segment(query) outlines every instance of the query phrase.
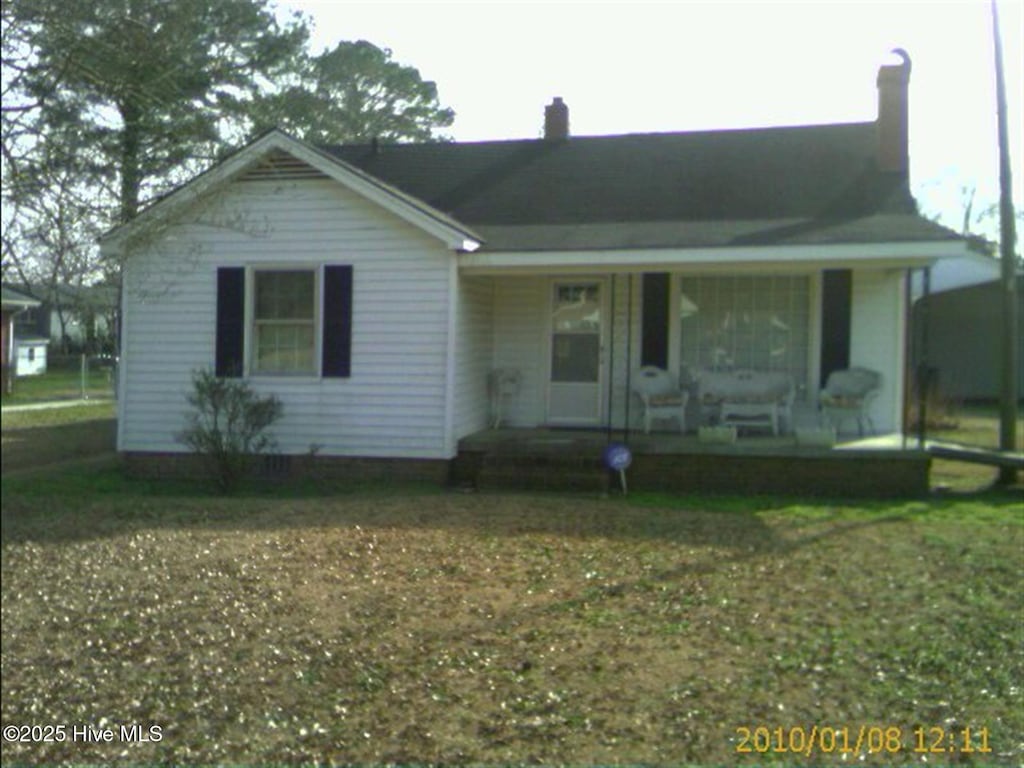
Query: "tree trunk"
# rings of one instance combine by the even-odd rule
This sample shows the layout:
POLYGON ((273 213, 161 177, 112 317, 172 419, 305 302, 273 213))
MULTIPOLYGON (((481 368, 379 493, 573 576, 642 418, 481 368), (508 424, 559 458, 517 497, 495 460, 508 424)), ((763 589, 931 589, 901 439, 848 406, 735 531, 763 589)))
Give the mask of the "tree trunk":
POLYGON ((121 159, 120 219, 122 223, 132 220, 138 211, 141 182, 141 128, 140 124, 141 110, 137 103, 130 97, 119 104, 119 109, 123 124, 121 140, 121 159))

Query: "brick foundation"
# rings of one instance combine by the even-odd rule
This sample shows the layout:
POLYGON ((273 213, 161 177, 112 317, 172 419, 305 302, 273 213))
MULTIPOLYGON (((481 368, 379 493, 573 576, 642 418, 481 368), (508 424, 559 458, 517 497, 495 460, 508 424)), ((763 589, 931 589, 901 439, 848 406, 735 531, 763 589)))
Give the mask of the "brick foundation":
MULTIPOLYGON (((680 493, 759 494, 845 498, 921 498, 929 492, 930 458, 922 452, 805 450, 754 452, 706 449, 699 452, 673 453, 636 453, 626 475, 629 490, 680 493)), ((466 451, 453 464, 452 481, 486 490, 603 491, 620 487, 618 475, 605 469, 597 453, 577 455, 502 453, 466 451)))
MULTIPOLYGON (((805 450, 753 452, 706 449, 698 452, 635 454, 627 475, 629 490, 698 493, 761 494, 847 498, 920 498, 929 492, 930 456, 919 451, 851 450, 805 450)), ((454 460, 311 456, 266 456, 259 459, 256 475, 283 480, 309 478, 339 483, 404 482, 475 487, 484 490, 533 490, 601 492, 618 487, 618 478, 603 467, 599 453, 515 452, 464 451, 454 460)), ((158 479, 202 478, 207 474, 200 456, 176 453, 126 453, 122 455, 126 472, 131 476, 158 479)))
MULTIPOLYGON (((449 481, 449 462, 445 460, 355 457, 311 456, 303 455, 272 455, 257 457, 254 468, 254 475, 267 478, 284 480, 310 478, 342 483, 387 481, 420 482, 443 486, 449 481)), ((122 452, 123 465, 127 474, 133 477, 153 479, 180 479, 206 477, 208 472, 203 458, 194 454, 149 452, 122 452)))
POLYGON ((925 453, 886 451, 857 452, 849 451, 823 451, 780 455, 760 455, 697 453, 682 455, 652 454, 636 456, 628 472, 630 489, 693 493, 771 494, 843 498, 918 498, 927 495, 929 488, 930 459, 925 453))

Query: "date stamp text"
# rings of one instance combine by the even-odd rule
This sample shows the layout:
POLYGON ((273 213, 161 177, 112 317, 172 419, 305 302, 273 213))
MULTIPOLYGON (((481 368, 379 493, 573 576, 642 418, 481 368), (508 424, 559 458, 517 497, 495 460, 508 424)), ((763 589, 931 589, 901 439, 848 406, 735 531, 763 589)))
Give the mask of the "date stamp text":
POLYGON ((992 752, 989 742, 989 729, 985 727, 969 727, 918 726, 909 728, 889 724, 863 725, 856 726, 793 725, 789 726, 739 726, 735 728, 736 740, 735 752, 739 754, 801 754, 807 757, 817 754, 862 755, 908 753, 938 755, 971 754, 987 754, 992 752))

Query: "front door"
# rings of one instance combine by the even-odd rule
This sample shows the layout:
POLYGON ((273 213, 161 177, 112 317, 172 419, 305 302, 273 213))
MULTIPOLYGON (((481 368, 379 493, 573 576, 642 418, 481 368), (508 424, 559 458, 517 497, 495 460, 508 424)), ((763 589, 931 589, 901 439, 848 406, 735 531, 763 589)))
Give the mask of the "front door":
POLYGON ((604 386, 604 346, 606 315, 603 282, 598 280, 585 281, 559 281, 552 284, 551 308, 547 421, 552 424, 586 426, 598 425, 602 422, 604 386))

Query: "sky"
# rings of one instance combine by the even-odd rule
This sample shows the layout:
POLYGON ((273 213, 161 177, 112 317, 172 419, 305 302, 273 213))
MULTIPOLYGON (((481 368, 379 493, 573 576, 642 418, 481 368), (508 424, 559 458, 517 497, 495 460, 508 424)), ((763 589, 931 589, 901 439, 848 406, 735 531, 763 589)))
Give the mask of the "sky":
MULTIPOLYGON (((560 95, 569 107, 572 135, 599 135, 872 121, 877 113, 876 75, 880 65, 898 62, 891 49, 905 48, 913 62, 910 86, 911 183, 922 211, 959 230, 969 190, 975 189, 974 212, 997 202, 999 193, 995 83, 990 0, 807 0, 803 2, 701 1, 627 2, 398 2, 391 0, 363 3, 334 0, 277 0, 281 12, 300 11, 312 21, 315 54, 343 40, 364 39, 391 51, 393 60, 416 67, 424 79, 437 82, 441 105, 453 108, 457 118, 447 134, 459 142, 540 137, 544 105, 560 95)), ((1007 89, 1015 204, 1024 208, 1024 125, 1020 108, 1024 91, 1024 0, 998 0, 1007 89)), ((998 228, 994 219, 978 229, 994 235, 998 228)))

